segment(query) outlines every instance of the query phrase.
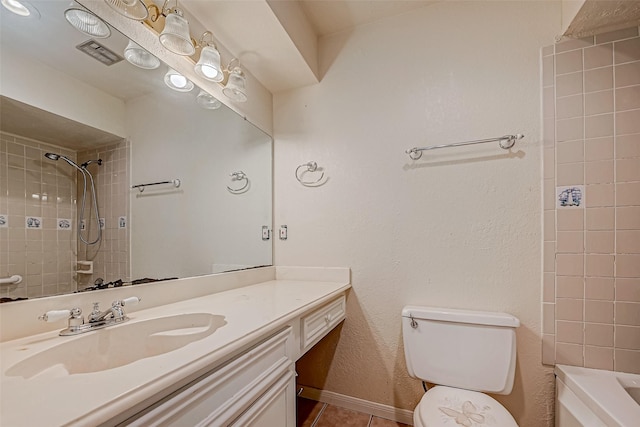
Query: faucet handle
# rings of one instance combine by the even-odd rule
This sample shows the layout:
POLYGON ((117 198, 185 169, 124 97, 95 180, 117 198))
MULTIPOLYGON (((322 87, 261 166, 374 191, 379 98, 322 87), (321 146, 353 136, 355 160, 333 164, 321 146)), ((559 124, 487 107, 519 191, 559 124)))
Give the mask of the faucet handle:
POLYGON ((37 318, 46 322, 53 322, 64 319, 74 320, 77 319, 82 319, 82 310, 79 308, 73 308, 69 310, 50 310, 37 318))
POLYGON ((142 298, 134 296, 132 296, 119 301, 119 303, 123 306, 128 305, 132 305, 130 306, 137 305, 141 300, 142 302, 142 298))
POLYGON ((94 302, 92 311, 89 315, 89 320, 91 321, 95 321, 101 314, 101 312, 99 306, 99 302, 94 302))
POLYGON ((124 311, 124 305, 137 305, 141 300, 141 298, 133 296, 120 300, 116 300, 112 302, 112 311, 114 319, 120 320, 123 319, 127 319, 126 315, 124 311))

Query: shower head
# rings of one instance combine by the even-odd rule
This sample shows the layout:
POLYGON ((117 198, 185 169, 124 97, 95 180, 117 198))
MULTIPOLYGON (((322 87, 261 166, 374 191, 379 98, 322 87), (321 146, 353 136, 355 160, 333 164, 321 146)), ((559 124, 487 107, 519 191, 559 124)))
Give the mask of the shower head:
POLYGON ((94 163, 98 163, 96 164, 101 165, 102 163, 102 159, 98 159, 96 160, 89 160, 81 164, 82 169, 83 168, 86 168, 89 164, 94 163))
POLYGON ((70 159, 65 156, 59 154, 53 153, 45 153, 44 156, 48 159, 57 161, 57 160, 61 159, 65 161, 69 164, 82 172, 82 169, 74 162, 70 159))

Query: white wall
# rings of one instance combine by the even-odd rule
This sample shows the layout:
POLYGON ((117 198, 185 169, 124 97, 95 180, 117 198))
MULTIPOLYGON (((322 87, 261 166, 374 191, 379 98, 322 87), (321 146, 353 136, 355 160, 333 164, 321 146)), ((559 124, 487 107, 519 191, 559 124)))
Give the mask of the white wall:
POLYGON ((586 2, 586 0, 562 0, 562 34, 568 29, 572 22, 586 2))
POLYGON ((33 60, 3 45, 1 58, 2 68, 0 75, 0 94, 38 108, 119 136, 125 136, 124 102, 119 99, 44 64, 33 60))
POLYGON ((542 366, 540 357, 541 207, 541 170, 539 47, 552 43, 561 25, 559 2, 443 2, 321 40, 321 68, 326 71, 320 84, 274 95, 275 179, 275 224, 288 224, 289 240, 276 242, 276 265, 351 266, 353 287, 348 304, 347 319, 341 331, 322 343, 298 364, 301 384, 412 410, 423 393, 419 381, 408 377, 404 360, 400 315, 403 305, 416 304, 510 312, 520 318, 517 379, 512 395, 500 398, 522 427, 552 425, 553 377, 551 370, 542 366), (433 151, 413 163, 403 151, 412 147, 499 136, 509 132, 526 134, 509 155, 494 144, 433 151), (328 184, 318 188, 304 188, 294 180, 295 166, 313 159, 326 169, 328 184))
POLYGON ((224 107, 217 110, 204 110, 195 104, 195 94, 174 93, 168 90, 143 97, 127 103, 128 128, 132 153, 132 184, 137 184, 181 179, 181 186, 177 189, 169 185, 149 187, 141 194, 136 189, 131 191, 132 278, 153 277, 185 277, 210 273, 220 270, 220 266, 251 266, 271 264, 271 241, 261 241, 261 226, 271 224, 271 149, 270 138, 232 111, 224 107), (249 192, 236 195, 229 193, 226 187, 238 188, 239 183, 232 183, 229 174, 240 169, 250 178, 249 192))

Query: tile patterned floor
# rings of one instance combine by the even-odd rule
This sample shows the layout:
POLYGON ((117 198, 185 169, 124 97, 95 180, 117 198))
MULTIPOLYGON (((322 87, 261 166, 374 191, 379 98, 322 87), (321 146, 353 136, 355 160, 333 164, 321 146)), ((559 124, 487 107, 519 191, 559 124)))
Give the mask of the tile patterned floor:
POLYGON ((408 425, 388 420, 371 415, 331 405, 302 398, 298 398, 297 403, 297 427, 409 427, 408 425))

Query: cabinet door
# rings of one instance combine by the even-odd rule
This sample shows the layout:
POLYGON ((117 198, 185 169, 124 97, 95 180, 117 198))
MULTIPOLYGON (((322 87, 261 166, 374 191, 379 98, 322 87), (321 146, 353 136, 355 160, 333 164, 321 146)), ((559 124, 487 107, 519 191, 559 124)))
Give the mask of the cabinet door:
MULTIPOLYGON (((123 423, 124 425, 144 427, 153 426, 228 426, 270 390, 287 372, 293 375, 294 365, 287 352, 287 345, 291 332, 290 327, 286 329, 250 349, 221 367, 214 369, 208 374, 183 388, 123 423)), ((296 395, 292 388, 291 395, 296 395)))
POLYGON ((235 427, 296 427, 295 408, 295 377, 293 373, 289 371, 261 397, 243 414, 231 425, 235 427))

